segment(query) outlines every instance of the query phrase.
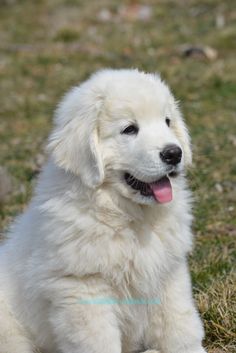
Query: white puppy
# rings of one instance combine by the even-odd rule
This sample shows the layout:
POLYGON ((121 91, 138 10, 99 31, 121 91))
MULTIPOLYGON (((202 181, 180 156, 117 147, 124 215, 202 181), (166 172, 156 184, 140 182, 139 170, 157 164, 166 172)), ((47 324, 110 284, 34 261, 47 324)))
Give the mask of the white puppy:
POLYGON ((8 238, 0 249, 0 353, 32 353, 36 350, 53 353, 127 353, 143 351, 169 353, 205 353, 202 347, 203 329, 192 298, 190 278, 186 258, 192 244, 190 194, 186 187, 184 171, 191 162, 191 151, 189 137, 181 115, 170 91, 158 76, 133 70, 105 70, 97 73, 80 86, 72 89, 65 97, 56 112, 54 129, 50 137, 48 146, 51 156, 40 176, 34 197, 27 210, 14 223, 8 238))

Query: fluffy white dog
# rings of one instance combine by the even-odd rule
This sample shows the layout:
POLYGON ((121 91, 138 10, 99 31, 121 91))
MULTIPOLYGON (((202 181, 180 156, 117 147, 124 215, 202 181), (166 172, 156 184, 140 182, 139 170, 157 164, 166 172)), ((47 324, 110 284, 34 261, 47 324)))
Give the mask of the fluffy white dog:
POLYGON ((190 194, 186 187, 184 171, 191 162, 191 151, 189 137, 176 103, 166 84, 156 75, 143 73, 136 70, 105 70, 97 73, 79 87, 75 87, 64 97, 55 114, 55 126, 49 140, 48 148, 51 155, 39 178, 35 194, 26 212, 18 218, 13 225, 9 236, 0 249, 0 353, 30 353, 36 351, 55 353, 127 353, 143 351, 169 353, 202 353, 203 328, 192 298, 190 278, 186 258, 192 244, 190 194))

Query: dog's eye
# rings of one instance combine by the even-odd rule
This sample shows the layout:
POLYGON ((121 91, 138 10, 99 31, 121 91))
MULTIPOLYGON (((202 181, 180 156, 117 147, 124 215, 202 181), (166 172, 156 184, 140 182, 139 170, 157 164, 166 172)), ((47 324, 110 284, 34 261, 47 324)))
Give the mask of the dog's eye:
POLYGON ((123 134, 132 135, 137 135, 137 134, 139 130, 138 126, 133 124, 131 125, 130 125, 124 129, 121 133, 123 134))
POLYGON ((170 126, 170 119, 169 118, 165 118, 167 119, 165 120, 168 127, 170 126))

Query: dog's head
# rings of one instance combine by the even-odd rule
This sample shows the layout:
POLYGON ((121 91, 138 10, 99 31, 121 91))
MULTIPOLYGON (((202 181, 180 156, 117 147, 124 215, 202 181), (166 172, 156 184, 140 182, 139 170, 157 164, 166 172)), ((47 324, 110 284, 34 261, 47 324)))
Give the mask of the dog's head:
POLYGON ((147 74, 134 70, 105 70, 97 73, 80 86, 72 89, 64 98, 56 111, 55 128, 50 138, 49 147, 57 165, 80 176, 84 184, 91 188, 96 188, 104 184, 109 185, 124 196, 138 203, 145 204, 150 204, 155 201, 161 203, 171 201, 172 197, 171 179, 176 178, 191 162, 191 149, 188 133, 176 103, 170 91, 157 75, 147 74))

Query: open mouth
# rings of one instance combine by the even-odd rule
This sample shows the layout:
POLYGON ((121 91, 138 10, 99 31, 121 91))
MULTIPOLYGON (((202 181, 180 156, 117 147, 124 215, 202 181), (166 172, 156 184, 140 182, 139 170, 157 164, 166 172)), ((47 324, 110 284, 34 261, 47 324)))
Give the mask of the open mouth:
MULTIPOLYGON (((139 180, 130 174, 131 173, 126 172, 124 175, 124 178, 127 184, 132 188, 137 191, 139 191, 142 196, 149 197, 154 197, 154 198, 157 202, 162 203, 170 202, 172 199, 172 188, 171 183, 168 176, 167 175, 161 178, 156 181, 149 183, 144 182, 140 180, 139 180)), ((173 172, 169 174, 170 176, 174 176, 178 175, 174 172, 173 172)))

